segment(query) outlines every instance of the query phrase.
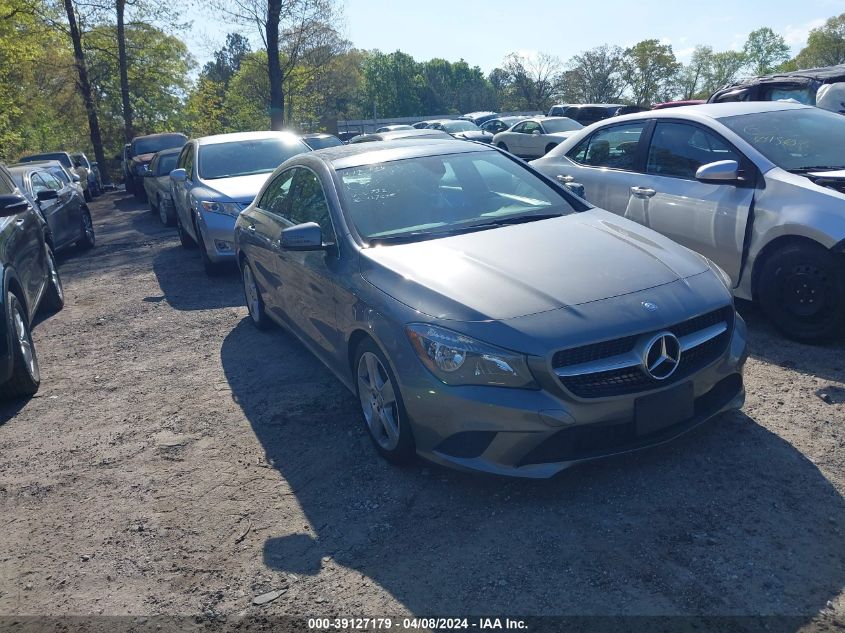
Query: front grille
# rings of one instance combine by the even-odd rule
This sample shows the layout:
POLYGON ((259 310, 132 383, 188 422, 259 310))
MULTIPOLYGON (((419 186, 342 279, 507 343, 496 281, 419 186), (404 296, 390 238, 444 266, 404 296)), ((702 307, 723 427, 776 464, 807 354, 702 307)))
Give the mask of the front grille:
MULTIPOLYGON (((676 383, 686 378, 717 359, 727 346, 732 331, 734 314, 732 305, 719 309, 663 329, 680 338, 722 323, 727 325, 726 331, 702 344, 682 352, 679 365, 670 378, 659 381, 646 374, 639 365, 599 372, 560 377, 561 384, 574 395, 583 398, 600 398, 632 394, 676 383)), ((553 357, 553 368, 557 369, 612 357, 631 352, 639 339, 653 335, 662 329, 640 335, 635 335, 559 351, 553 357)))

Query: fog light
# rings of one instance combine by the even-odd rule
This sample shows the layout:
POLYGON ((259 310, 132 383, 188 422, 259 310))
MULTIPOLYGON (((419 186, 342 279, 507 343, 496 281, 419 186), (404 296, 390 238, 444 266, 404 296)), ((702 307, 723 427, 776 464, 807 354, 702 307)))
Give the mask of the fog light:
POLYGON ((224 241, 219 240, 215 240, 215 246, 218 251, 230 251, 232 248, 231 243, 224 241))

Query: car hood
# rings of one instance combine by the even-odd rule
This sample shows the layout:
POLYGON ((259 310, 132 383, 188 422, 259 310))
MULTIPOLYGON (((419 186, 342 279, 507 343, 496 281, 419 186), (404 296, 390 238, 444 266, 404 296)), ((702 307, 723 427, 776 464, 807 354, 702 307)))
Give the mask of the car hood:
POLYGON ((229 178, 225 178, 206 180, 202 181, 205 188, 218 192, 234 201, 245 202, 251 202, 255 197, 263 185, 272 173, 268 173, 248 175, 229 178))
POLYGON ((594 209, 584 213, 416 243, 374 247, 362 250, 361 271, 364 278, 382 291, 416 310, 432 317, 461 321, 503 320, 606 299, 666 284, 702 273, 710 268, 701 257, 646 228, 602 210, 594 209))
POLYGON ((488 142, 488 143, 493 139, 493 134, 483 131, 467 131, 463 132, 457 132, 452 135, 453 137, 468 140, 488 142))

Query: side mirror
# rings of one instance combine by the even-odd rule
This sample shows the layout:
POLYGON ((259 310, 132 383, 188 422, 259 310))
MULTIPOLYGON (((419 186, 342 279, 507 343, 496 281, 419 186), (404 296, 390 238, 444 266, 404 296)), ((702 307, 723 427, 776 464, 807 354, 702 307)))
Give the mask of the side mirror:
POLYGON ((36 197, 39 202, 58 199, 58 191, 51 189, 45 189, 37 192, 36 197))
POLYGON ((30 205, 24 197, 16 194, 6 194, 4 195, 0 195, 0 217, 4 217, 11 216, 26 210, 30 205))
POLYGON ((185 168, 180 168, 174 170, 170 172, 170 177, 173 182, 185 182, 187 179, 187 174, 185 168))
POLYGON ((280 242, 280 246, 283 250, 296 251, 309 251, 324 250, 325 247, 322 241, 322 234, 320 226, 314 222, 309 222, 284 229, 281 233, 280 242))
POLYGON ((733 160, 726 160, 709 163, 701 166, 696 172, 696 179, 702 182, 717 183, 734 183, 739 180, 739 164, 733 160))

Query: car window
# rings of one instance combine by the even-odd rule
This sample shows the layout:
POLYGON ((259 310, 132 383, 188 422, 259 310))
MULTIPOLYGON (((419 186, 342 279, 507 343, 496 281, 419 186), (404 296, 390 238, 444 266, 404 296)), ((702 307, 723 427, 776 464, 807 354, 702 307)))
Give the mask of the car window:
POLYGON ((184 168, 187 162, 187 158, 188 152, 190 148, 190 145, 186 145, 181 151, 178 158, 177 163, 178 168, 184 168))
POLYGON ((193 169, 195 157, 195 145, 188 146, 188 151, 186 157, 185 169, 187 174, 187 179, 192 181, 193 177, 193 169))
POLYGON ((524 132, 525 126, 526 125, 523 121, 523 123, 520 123, 512 128, 511 132, 522 133, 524 132))
POLYGON ((0 172, 0 195, 6 195, 14 193, 15 187, 11 181, 7 179, 4 173, 0 172))
POLYGON ((486 151, 420 157, 371 164, 339 170, 346 217, 364 240, 399 238, 414 240, 440 235, 454 229, 465 230, 522 216, 571 213, 573 209, 567 198, 530 170, 496 151, 486 151))
POLYGON ((42 191, 49 190, 50 188, 48 184, 44 180, 42 177, 43 174, 40 172, 38 173, 33 173, 30 178, 30 181, 33 194, 37 194, 42 191))
POLYGON ((70 181, 64 171, 61 168, 57 167, 50 170, 50 172, 56 179, 60 181, 61 185, 64 186, 70 182, 70 181))
POLYGON ((293 192, 290 205, 290 219, 295 225, 310 222, 315 222, 321 227, 324 241, 334 241, 334 233, 328 205, 321 182, 315 173, 305 168, 296 168, 293 180, 293 192))
POLYGON ((163 176, 167 175, 176 168, 177 155, 173 154, 169 154, 158 157, 157 171, 153 172, 159 176, 163 176))
POLYGON ((149 165, 148 168, 151 173, 156 174, 157 172, 158 160, 159 158, 157 154, 152 160, 149 165))
POLYGON ((524 125, 523 132, 527 134, 531 134, 535 131, 542 131, 540 124, 535 121, 527 121, 524 125))
POLYGON ((40 175, 43 179, 48 188, 58 191, 62 189, 63 186, 60 181, 48 172, 40 172, 40 175))
POLYGON ((637 122, 629 124, 609 126, 599 130, 580 143, 567 154, 570 159, 581 165, 627 170, 634 170, 634 160, 640 137, 647 122, 637 122))
POLYGON ((693 179, 698 168, 705 164, 725 160, 734 160, 741 163, 740 156, 719 136, 696 126, 673 122, 657 122, 648 153, 647 172, 656 175, 693 179))
POLYGON ((261 198, 258 205, 261 209, 290 221, 290 215, 289 210, 290 200, 289 196, 294 175, 294 170, 290 169, 281 173, 269 184, 261 198))

